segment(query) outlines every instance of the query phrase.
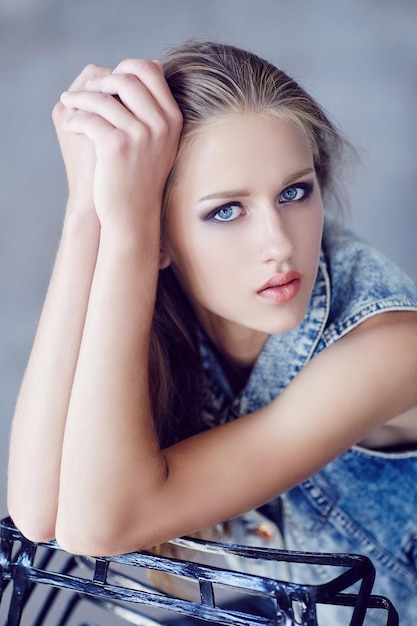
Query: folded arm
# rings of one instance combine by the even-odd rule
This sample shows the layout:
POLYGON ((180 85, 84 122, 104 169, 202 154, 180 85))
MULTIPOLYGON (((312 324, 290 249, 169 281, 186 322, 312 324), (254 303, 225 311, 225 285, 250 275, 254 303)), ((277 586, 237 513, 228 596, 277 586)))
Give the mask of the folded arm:
MULTIPOLYGON (((367 322, 313 359, 292 382, 283 394, 266 407, 252 414, 186 440, 163 451, 158 449, 150 424, 149 410, 143 405, 139 411, 138 397, 142 391, 132 385, 115 390, 104 389, 99 382, 92 412, 74 415, 71 437, 65 440, 63 468, 67 478, 61 485, 62 507, 59 511, 57 531, 59 540, 71 551, 103 554, 124 552, 156 544, 230 518, 260 505, 290 488, 316 471, 373 430, 417 403, 415 383, 417 371, 417 313, 389 313, 367 322)), ((113 360, 106 375, 110 381, 117 374, 113 360)), ((133 368, 135 356, 124 363, 127 369, 133 368)), ((86 382, 84 387, 90 398, 94 393, 86 382)))

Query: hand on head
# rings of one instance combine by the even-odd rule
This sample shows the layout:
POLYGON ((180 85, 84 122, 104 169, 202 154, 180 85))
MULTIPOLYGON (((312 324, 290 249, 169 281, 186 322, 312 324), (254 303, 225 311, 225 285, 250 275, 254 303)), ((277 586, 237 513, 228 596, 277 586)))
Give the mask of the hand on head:
POLYGON ((93 198, 96 211, 101 221, 122 212, 140 212, 140 207, 160 205, 164 185, 176 155, 182 124, 182 116, 165 80, 161 64, 157 61, 126 59, 113 70, 93 65, 88 65, 61 98, 54 110, 54 119, 67 168, 71 196, 93 198))

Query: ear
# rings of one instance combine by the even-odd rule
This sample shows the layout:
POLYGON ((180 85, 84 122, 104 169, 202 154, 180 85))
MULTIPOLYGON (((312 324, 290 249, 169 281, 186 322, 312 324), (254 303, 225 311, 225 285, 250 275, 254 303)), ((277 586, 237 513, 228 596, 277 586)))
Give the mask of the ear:
POLYGON ((161 246, 160 250, 159 265, 159 269, 161 270, 165 269, 169 266, 171 262, 171 258, 166 250, 161 246))

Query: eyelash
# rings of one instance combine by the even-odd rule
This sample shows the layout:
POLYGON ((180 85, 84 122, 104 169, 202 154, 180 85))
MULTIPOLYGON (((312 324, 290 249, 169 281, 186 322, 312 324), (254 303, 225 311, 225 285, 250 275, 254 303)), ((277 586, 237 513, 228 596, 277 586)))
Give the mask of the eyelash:
POLYGON ((207 219, 212 220, 218 222, 229 222, 234 221, 239 218, 235 218, 231 220, 228 220, 216 219, 216 216, 222 211, 229 208, 236 207, 240 209, 241 212, 242 208, 242 204, 239 202, 231 202, 223 205, 217 208, 212 212, 208 215, 207 219))
MULTIPOLYGON (((300 183, 295 183, 285 188, 279 195, 279 204, 298 203, 306 201, 310 196, 313 190, 313 183, 302 182, 300 183), (281 201, 282 195, 292 189, 302 190, 303 194, 301 198, 282 200, 281 201)), ((237 221, 238 217, 231 219, 220 220, 215 217, 223 210, 235 207, 241 209, 243 208, 241 202, 234 202, 227 203, 217 208, 208 215, 206 219, 218 222, 224 222, 224 223, 237 221)))
POLYGON ((301 183, 297 183, 290 185, 284 189, 281 193, 279 197, 281 198, 285 192, 291 189, 300 189, 304 192, 302 197, 298 199, 288 200, 279 200, 280 204, 284 204, 294 202, 303 202, 309 198, 313 190, 313 184, 308 182, 303 182, 301 183))

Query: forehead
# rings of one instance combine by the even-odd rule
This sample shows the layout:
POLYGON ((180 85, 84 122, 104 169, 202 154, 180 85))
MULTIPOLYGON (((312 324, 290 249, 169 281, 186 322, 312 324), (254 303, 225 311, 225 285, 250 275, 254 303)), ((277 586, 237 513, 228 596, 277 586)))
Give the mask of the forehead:
POLYGON ((293 121, 284 117, 248 114, 222 118, 204 126, 193 134, 191 141, 182 155, 177 183, 177 193, 182 191, 202 196, 213 191, 213 185, 219 188, 239 187, 253 180, 257 185, 270 184, 271 178, 278 184, 280 178, 286 179, 294 172, 314 166, 313 152, 306 134, 301 127, 293 121))

